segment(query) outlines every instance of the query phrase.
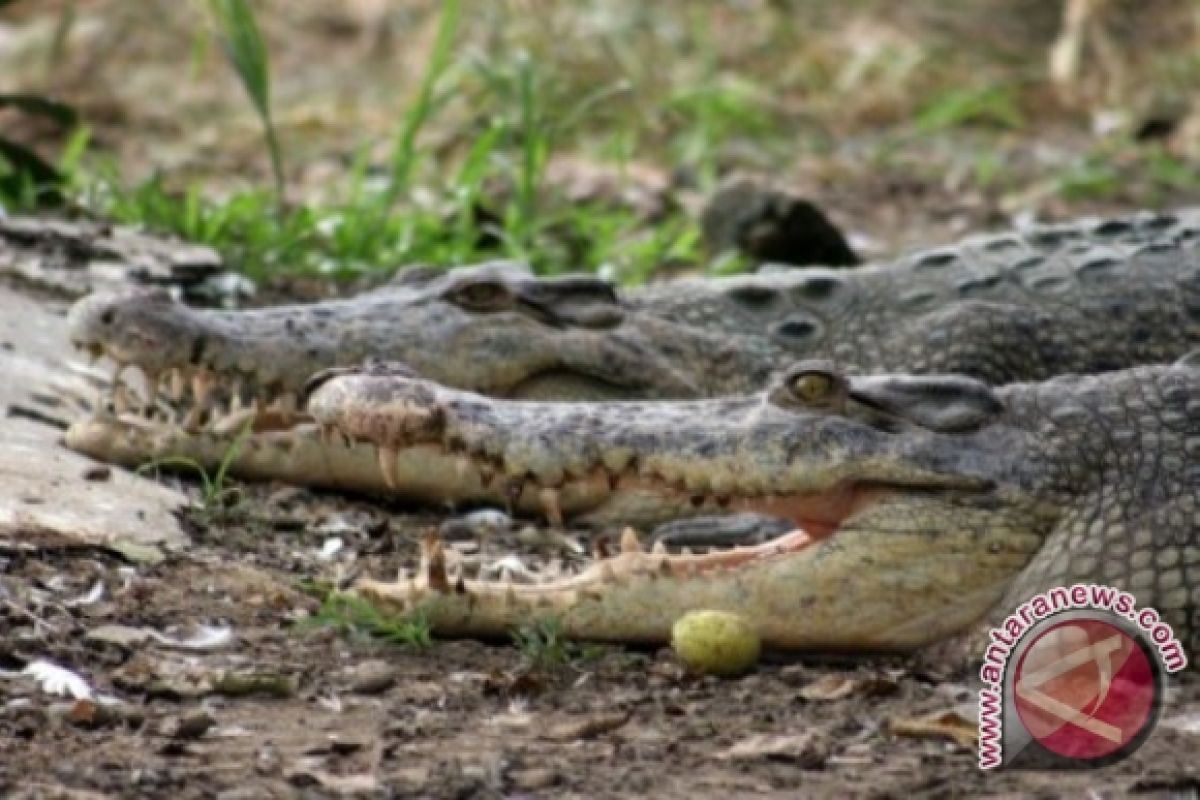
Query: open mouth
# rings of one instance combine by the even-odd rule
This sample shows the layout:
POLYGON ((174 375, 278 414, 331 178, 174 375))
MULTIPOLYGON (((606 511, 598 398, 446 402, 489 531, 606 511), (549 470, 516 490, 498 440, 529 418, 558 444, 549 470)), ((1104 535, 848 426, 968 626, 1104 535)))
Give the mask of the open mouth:
POLYGON ((197 358, 196 363, 152 368, 123 357, 119 350, 96 341, 84 342, 75 340, 76 350, 85 353, 93 364, 105 357, 114 366, 111 379, 96 411, 119 416, 134 415, 143 420, 181 428, 190 432, 205 431, 220 435, 233 435, 249 427, 252 431, 286 430, 311 419, 299 409, 300 392, 278 380, 263 381, 252 371, 220 369, 197 358))

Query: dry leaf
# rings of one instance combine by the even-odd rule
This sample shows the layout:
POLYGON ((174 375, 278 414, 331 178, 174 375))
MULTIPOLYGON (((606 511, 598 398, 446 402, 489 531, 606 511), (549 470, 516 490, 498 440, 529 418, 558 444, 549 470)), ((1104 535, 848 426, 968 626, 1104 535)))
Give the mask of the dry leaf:
POLYGON ((621 712, 597 714, 559 724, 550 729, 544 737, 556 741, 570 741, 591 738, 617 729, 623 726, 632 718, 633 710, 629 709, 621 712))
POLYGON ((813 732, 798 734, 754 734, 740 741, 716 756, 718 760, 737 761, 772 760, 796 763, 807 769, 814 769, 823 766, 828 756, 828 747, 824 738, 813 732))
POLYGON ((893 735, 923 738, 949 738, 962 747, 972 748, 976 746, 978 739, 978 724, 976 720, 959 712, 955 707, 947 710, 938 711, 915 718, 891 718, 888 722, 888 729, 893 735))
POLYGON ((831 701, 843 699, 853 694, 858 687, 860 682, 856 679, 846 675, 828 674, 802 687, 798 692, 800 697, 808 701, 831 701))

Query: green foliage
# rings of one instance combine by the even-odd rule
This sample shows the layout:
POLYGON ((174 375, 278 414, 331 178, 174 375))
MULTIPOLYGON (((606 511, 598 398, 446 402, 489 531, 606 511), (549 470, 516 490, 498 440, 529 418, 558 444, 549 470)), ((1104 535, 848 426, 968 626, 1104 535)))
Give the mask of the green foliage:
MULTIPOLYGON (((63 198, 61 191, 65 180, 62 172, 26 146, 0 134, 0 204, 25 209, 61 204, 63 198)), ((7 109, 48 120, 63 128, 72 128, 77 122, 76 112, 66 104, 38 95, 13 93, 0 95, 0 111, 7 109)))
POLYGON ((1200 190, 1200 174, 1195 165, 1173 154, 1160 146, 1150 148, 1146 166, 1146 173, 1159 189, 1190 191, 1200 190))
MULTIPOLYGON (((394 122, 387 151, 376 163, 363 143, 344 181, 328 188, 326 199, 282 207, 284 161, 271 113, 270 56, 250 0, 208 0, 218 35, 202 32, 191 40, 190 62, 179 71, 195 70, 218 41, 261 119, 271 156, 276 191, 233 189, 222 195, 157 179, 129 186, 112 170, 79 161, 88 134, 77 133, 59 163, 7 173, 1 200, 14 208, 32 206, 49 183, 97 216, 138 224, 215 246, 231 266, 257 278, 287 273, 309 273, 341 279, 413 262, 447 266, 496 257, 525 258, 539 274, 594 270, 621 282, 642 282, 664 267, 723 274, 743 271, 747 262, 734 258, 706 264, 698 228, 681 208, 649 221, 610 196, 580 202, 554 195, 546 180, 549 167, 562 150, 621 169, 636 157, 666 160, 703 191, 727 168, 748 165, 757 170, 796 163, 797 149, 835 150, 828 180, 841 180, 839 161, 861 160, 862 172, 847 168, 851 181, 873 171, 938 180, 969 147, 973 185, 995 194, 1019 194, 1047 176, 1040 165, 1011 157, 1012 130, 1028 126, 1024 110, 1043 100, 1045 87, 1023 63, 997 69, 994 58, 935 58, 917 46, 858 66, 842 64, 844 46, 822 14, 814 18, 825 27, 799 34, 748 18, 747 46, 731 45, 712 11, 700 5, 664 10, 651 4, 586 16, 591 39, 566 47, 545 37, 569 29, 582 15, 559 11, 543 27, 499 6, 463 7, 461 0, 442 0, 434 40, 412 96, 394 122), (655 61, 667 41, 678 44, 678 58, 655 61), (846 76, 857 68, 869 75, 846 93, 846 76), (479 23, 512 23, 480 38, 479 23), (427 143, 431 127, 439 130, 436 151, 427 143), (979 71, 963 72, 963 63, 979 64, 979 71), (882 89, 870 84, 887 72, 882 89), (872 133, 854 129, 866 119, 872 133)), ((1065 165, 1040 187, 1071 199, 1116 199, 1133 204, 1156 204, 1197 189, 1189 163, 1147 143, 1124 140, 1065 165)), ((1186 88, 1200 59, 1171 66, 1170 85, 1186 88)), ((794 17, 793 10, 762 11, 780 23, 794 17)))
POLYGON ((1061 171, 1057 178, 1058 190, 1063 197, 1072 200, 1101 199, 1114 196, 1121 190, 1122 182, 1121 177, 1117 170, 1104 159, 1089 156, 1061 171))
POLYGON ((987 188, 993 185, 1003 174, 1005 163, 1003 157, 993 152, 984 152, 977 155, 973 161, 973 176, 976 184, 982 188, 987 188))
POLYGON ((430 627, 426 619, 418 614, 402 617, 385 613, 363 598, 355 595, 334 592, 327 595, 319 610, 312 620, 312 624, 331 626, 345 634, 366 634, 393 644, 424 650, 432 646, 432 639, 430 627))
POLYGON ((552 615, 533 620, 512 632, 513 644, 518 648, 527 664, 534 669, 552 670, 574 662, 595 660, 606 651, 603 646, 577 643, 566 638, 561 621, 552 615))
POLYGON ((946 129, 973 125, 1013 129, 1021 128, 1026 122, 1018 104, 1014 87, 1010 85, 991 85, 949 90, 937 96, 918 112, 915 121, 916 130, 924 135, 946 129))
MULTIPOLYGON (((557 203, 542 209, 532 196, 495 197, 487 187, 498 177, 509 178, 513 162, 504 146, 513 129, 498 121, 482 132, 448 181, 445 204, 437 207, 408 206, 400 213, 380 215, 378 194, 358 184, 352 175, 347 197, 339 202, 294 205, 281 214, 272 214, 272 195, 260 190, 237 191, 218 201, 206 198, 195 185, 182 193, 171 192, 160 178, 132 187, 123 187, 111 171, 102 171, 80 181, 80 202, 95 213, 117 221, 144 225, 216 247, 230 263, 255 278, 282 273, 310 273, 345 279, 367 272, 417 262, 447 266, 501 255, 528 258, 542 274, 603 268, 622 281, 645 281, 663 262, 698 263, 701 244, 697 227, 679 210, 649 227, 631 209, 595 204, 557 203), (479 214, 480 208, 494 205, 495 224, 479 214)), ((539 175, 525 175, 530 184, 540 181, 540 168, 532 157, 521 162, 539 175)))
POLYGON ((222 48, 261 120, 270 157, 277 201, 283 206, 284 180, 281 148, 271 113, 269 63, 267 49, 251 3, 247 0, 210 0, 209 5, 215 19, 222 48))
POLYGON ((506 255, 535 262, 583 261, 594 267, 587 253, 561 248, 562 244, 579 242, 574 208, 559 202, 554 209, 543 208, 540 202, 546 166, 563 139, 586 120, 588 113, 610 97, 628 90, 622 81, 603 85, 577 99, 566 97, 554 77, 540 69, 528 53, 518 52, 511 59, 496 61, 475 60, 472 71, 483 85, 482 101, 495 110, 485 134, 475 144, 467 162, 473 165, 467 175, 487 181, 495 180, 512 187, 511 195, 497 215, 502 223, 493 232, 499 239, 506 255))
POLYGON ((566 665, 571 659, 571 643, 563 637, 561 621, 553 617, 545 617, 534 620, 512 632, 513 643, 520 651, 525 660, 532 666, 540 668, 552 668, 566 665))
POLYGON ((198 461, 187 457, 173 456, 155 459, 137 468, 139 474, 164 468, 181 469, 195 473, 201 481, 201 511, 206 521, 217 524, 227 521, 229 514, 241 498, 241 487, 229 485, 228 472, 252 431, 248 422, 226 450, 216 470, 210 474, 198 461))
MULTIPOLYGON (((166 231, 217 248, 229 262, 255 278, 285 272, 313 273, 344 279, 372 270, 415 262, 448 265, 501 256, 527 259, 541 273, 604 269, 620 280, 644 280, 663 259, 694 262, 699 258, 699 232, 681 211, 651 229, 629 208, 543 201, 546 164, 564 139, 586 123, 592 111, 629 88, 619 80, 578 97, 567 96, 558 81, 523 52, 500 60, 470 60, 465 66, 451 59, 460 16, 460 0, 444 0, 437 36, 416 97, 400 121, 385 179, 367 179, 369 165, 365 148, 356 160, 339 199, 316 204, 299 204, 272 214, 270 194, 257 189, 236 191, 218 201, 206 197, 197 187, 172 192, 160 178, 132 187, 123 186, 114 170, 101 169, 77 182, 83 205, 100 216, 166 231), (469 95, 471 104, 484 110, 480 125, 456 161, 425 171, 426 154, 419 146, 419 134, 454 94, 469 95), (435 204, 411 202, 408 194, 418 175, 440 200, 435 204)), ((270 133, 268 57, 251 10, 245 2, 210 0, 221 24, 221 42, 270 133)))
POLYGON ((416 99, 405 115, 398 132, 391 160, 391 178, 385 197, 389 204, 397 198, 400 192, 407 188, 418 161, 417 137, 420 131, 433 115, 444 99, 435 93, 451 62, 450 58, 460 19, 460 0, 443 0, 439 25, 432 51, 416 99))
POLYGON ((664 109, 673 120, 678 131, 673 146, 674 155, 682 163, 696 167, 705 183, 712 183, 717 179, 718 165, 715 160, 723 145, 734 139, 741 138, 757 141, 765 138, 778 128, 768 111, 767 92, 745 80, 714 76, 709 80, 675 91, 668 99, 664 109))
POLYGON ((1121 139, 1104 143, 1060 171, 1056 177, 1056 188, 1061 195, 1070 200, 1110 200, 1137 197, 1132 202, 1149 205, 1160 205, 1173 195, 1200 191, 1200 174, 1195 167, 1158 144, 1140 145, 1121 139))

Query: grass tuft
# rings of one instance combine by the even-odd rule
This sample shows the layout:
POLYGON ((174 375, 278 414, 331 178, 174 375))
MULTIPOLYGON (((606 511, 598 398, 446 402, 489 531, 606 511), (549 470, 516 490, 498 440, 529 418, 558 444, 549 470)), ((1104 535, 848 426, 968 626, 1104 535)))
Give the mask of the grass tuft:
POLYGON ((919 133, 927 134, 952 128, 970 126, 982 126, 1011 129, 1021 129, 1025 124, 1025 119, 1019 107, 1014 87, 1007 85, 992 85, 980 87, 954 88, 937 96, 917 113, 915 127, 919 133))
POLYGON ((164 468, 185 470, 195 473, 201 481, 201 503, 200 510, 206 521, 213 524, 220 524, 227 521, 240 500, 242 489, 229 483, 228 472, 252 431, 249 422, 241 430, 228 447, 216 469, 210 473, 202 464, 193 459, 181 456, 171 456, 155 459, 138 467, 135 471, 139 474, 164 468))
POLYGON ((332 626, 344 634, 365 634, 398 645, 424 650, 432 647, 432 637, 429 623, 419 615, 403 617, 384 613, 365 599, 354 595, 334 592, 327 595, 311 624, 332 626))
POLYGON ((512 632, 512 639, 527 665, 533 669, 553 670, 576 662, 594 660, 607 651, 602 645, 588 644, 575 642, 567 638, 564 632, 561 620, 551 615, 533 620, 512 632))

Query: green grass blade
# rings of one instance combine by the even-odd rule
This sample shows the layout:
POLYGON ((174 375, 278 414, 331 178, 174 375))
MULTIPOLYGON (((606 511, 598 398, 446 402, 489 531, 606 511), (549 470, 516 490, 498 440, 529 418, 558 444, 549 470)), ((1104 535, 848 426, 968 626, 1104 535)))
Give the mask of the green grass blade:
POLYGON ((210 5, 218 25, 221 45, 259 114, 265 117, 269 115, 270 103, 270 85, 267 64, 266 46, 252 8, 246 0, 210 0, 210 5))
POLYGON ((271 114, 269 65, 267 49, 252 6, 247 0, 210 0, 210 7, 217 23, 219 39, 223 50, 262 121, 274 177, 277 200, 282 207, 284 184, 281 149, 271 114))
POLYGON ((417 159, 416 138, 436 107, 435 92, 438 84, 449 66, 451 50, 458 31, 461 5, 460 0, 443 0, 440 21, 434 44, 416 100, 406 114, 397 137, 391 160, 391 180, 386 196, 388 203, 393 202, 408 185, 417 159))

